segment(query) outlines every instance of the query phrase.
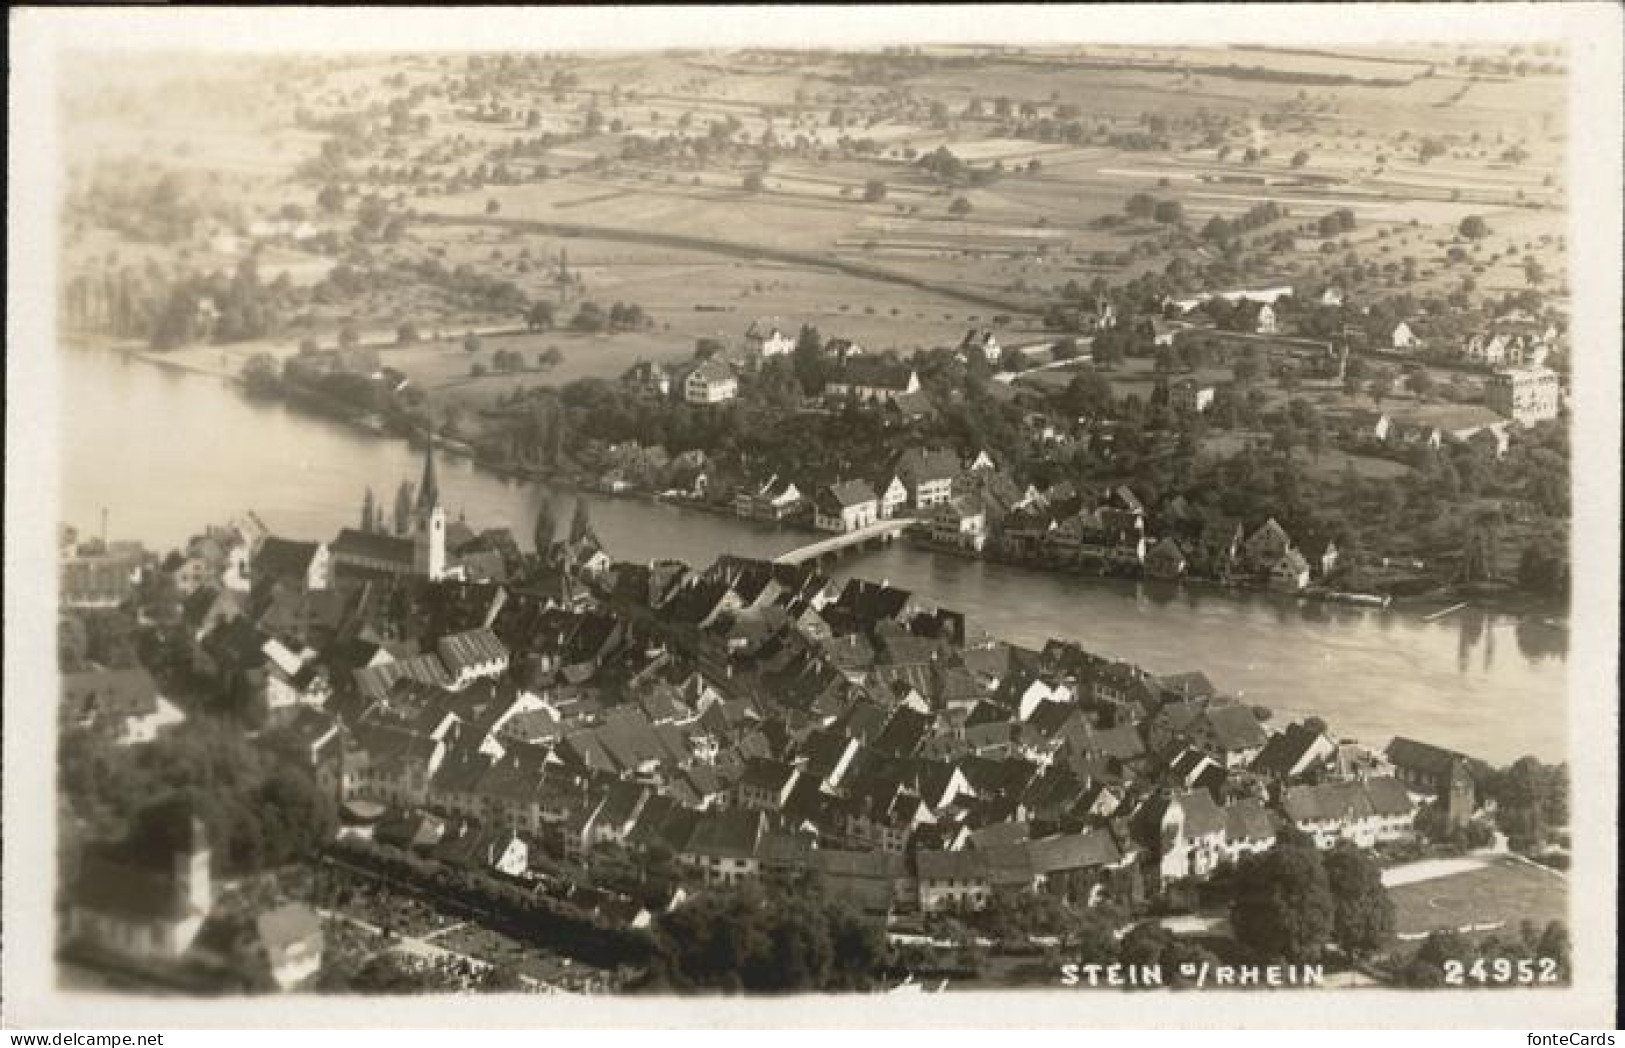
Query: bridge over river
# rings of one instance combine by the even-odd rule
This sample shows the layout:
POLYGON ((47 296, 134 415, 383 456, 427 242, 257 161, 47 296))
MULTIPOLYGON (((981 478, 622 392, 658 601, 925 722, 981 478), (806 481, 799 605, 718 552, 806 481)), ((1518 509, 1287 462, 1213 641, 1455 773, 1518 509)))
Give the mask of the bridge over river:
POLYGON ((891 518, 805 545, 773 558, 775 563, 792 565, 799 564, 847 549, 873 542, 882 543, 892 541, 910 527, 920 522, 914 518, 891 518))

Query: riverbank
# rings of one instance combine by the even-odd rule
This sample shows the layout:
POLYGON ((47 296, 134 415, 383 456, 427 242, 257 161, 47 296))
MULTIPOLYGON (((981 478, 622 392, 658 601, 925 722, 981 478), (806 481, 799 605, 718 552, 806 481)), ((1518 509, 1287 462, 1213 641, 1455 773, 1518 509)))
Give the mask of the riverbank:
MULTIPOLYGON (((932 543, 914 543, 923 552, 936 556, 1004 565, 1082 581, 1139 582, 1180 592, 1209 594, 1230 599, 1249 599, 1263 594, 1293 601, 1345 603, 1354 607, 1372 607, 1378 602, 1367 600, 1341 601, 1323 588, 1288 591, 1250 583, 1186 577, 1175 580, 1150 579, 1141 572, 1114 573, 1079 564, 1060 564, 1045 556, 1020 556, 993 548, 978 552, 932 543)), ((443 453, 469 462, 476 469, 506 481, 540 485, 570 494, 609 497, 619 501, 668 506, 738 521, 731 504, 698 499, 662 497, 662 493, 643 490, 602 492, 589 470, 555 469, 496 461, 481 456, 476 448, 457 442, 436 440, 443 453)), ((1466 610, 1534 620, 1553 629, 1566 630, 1567 607, 1506 588, 1477 587, 1470 591, 1445 586, 1422 594, 1395 597, 1383 608, 1404 618, 1427 620, 1442 613, 1458 614, 1466 610)), ((150 363, 164 369, 221 379, 247 398, 250 394, 237 366, 264 349, 264 344, 242 347, 195 347, 161 353, 135 341, 93 343, 82 339, 76 344, 88 350, 109 350, 125 358, 150 363)), ((282 393, 276 398, 298 412, 343 426, 369 439, 385 437, 421 446, 422 435, 358 411, 349 405, 317 397, 282 393)), ((772 524, 793 536, 826 534, 800 522, 786 520, 772 524)), ((786 546, 801 545, 792 537, 786 546)))

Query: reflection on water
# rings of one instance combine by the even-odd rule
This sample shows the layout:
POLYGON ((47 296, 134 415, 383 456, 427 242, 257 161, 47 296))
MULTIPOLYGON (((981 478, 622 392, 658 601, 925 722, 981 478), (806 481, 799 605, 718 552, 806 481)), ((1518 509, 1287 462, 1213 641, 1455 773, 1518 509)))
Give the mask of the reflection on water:
MULTIPOLYGON (((1304 602, 1277 593, 1220 594, 1200 587, 1072 577, 930 553, 896 544, 836 562, 834 574, 885 580, 968 615, 972 627, 1032 647, 1058 636, 1165 673, 1200 668, 1222 687, 1290 715, 1318 714, 1342 733, 1380 744, 1395 732, 1414 735, 1497 761, 1528 752, 1555 759, 1565 752, 1563 718, 1551 716, 1552 701, 1563 694, 1567 634, 1538 623, 1517 624, 1467 609, 1433 623, 1395 612, 1304 602), (1493 648, 1496 629, 1514 628, 1517 655, 1493 648)), ((112 534, 172 548, 202 526, 254 507, 279 534, 328 538, 358 518, 363 492, 370 486, 386 507, 402 479, 416 479, 421 460, 405 443, 373 439, 339 424, 302 416, 280 405, 251 402, 219 383, 88 350, 61 353, 63 520, 92 528, 106 505, 112 534)), ((595 527, 614 556, 630 559, 669 557, 705 564, 721 553, 771 557, 806 541, 800 532, 638 501, 588 496, 595 527)), ((478 526, 507 526, 525 541, 544 497, 565 517, 575 494, 493 477, 456 458, 441 461, 440 482, 448 508, 478 526)))

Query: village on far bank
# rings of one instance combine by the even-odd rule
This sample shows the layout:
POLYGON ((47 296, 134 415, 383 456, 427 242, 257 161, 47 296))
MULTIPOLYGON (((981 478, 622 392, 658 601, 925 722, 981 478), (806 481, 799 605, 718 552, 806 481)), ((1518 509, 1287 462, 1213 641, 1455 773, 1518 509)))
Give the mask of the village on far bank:
POLYGON ((882 583, 833 583, 815 561, 617 562, 596 538, 584 500, 564 531, 546 508, 527 552, 511 532, 446 519, 430 442, 419 481, 392 521, 367 498, 360 523, 328 541, 274 535, 254 512, 195 536, 183 553, 85 588, 74 562, 132 554, 65 529, 60 740, 64 819, 59 919, 64 968, 101 984, 217 992, 316 989, 338 992, 876 989, 903 984, 1049 985, 1060 963, 1166 965, 1192 960, 1320 966, 1364 984, 1438 985, 1447 959, 1554 958, 1540 982, 1566 980, 1567 771, 1526 758, 1503 770, 1403 732, 1380 749, 1315 718, 1286 724, 1228 695, 1199 670, 1160 676, 1061 639, 1034 650, 985 636, 959 613, 882 583), (716 927, 763 933, 766 953, 711 946, 716 927))
MULTIPOLYGON (((477 402, 452 387, 427 392, 390 362, 392 349, 351 343, 326 351, 309 339, 295 356, 249 361, 250 388, 381 431, 423 437, 505 475, 571 483, 611 495, 661 498, 684 506, 839 535, 806 555, 901 537, 938 550, 1078 573, 1249 586, 1384 606, 1395 600, 1442 609, 1465 600, 1562 616, 1567 585, 1568 467, 1563 319, 1531 291, 1509 294, 1501 305, 1423 323, 1392 299, 1357 308, 1335 287, 1276 287, 1171 298, 1154 279, 1124 290, 1076 289, 1044 319, 1041 339, 995 326, 971 328, 958 345, 903 355, 772 317, 749 322, 736 340, 701 338, 688 360, 637 362, 616 381, 582 378, 558 388, 524 382, 528 360, 500 347, 493 354, 514 381, 477 402)), ((526 326, 542 329, 556 321, 553 305, 532 304, 526 326)), ((484 357, 503 337, 467 335, 467 352, 484 357)), ((635 305, 614 310, 636 327, 635 305)))

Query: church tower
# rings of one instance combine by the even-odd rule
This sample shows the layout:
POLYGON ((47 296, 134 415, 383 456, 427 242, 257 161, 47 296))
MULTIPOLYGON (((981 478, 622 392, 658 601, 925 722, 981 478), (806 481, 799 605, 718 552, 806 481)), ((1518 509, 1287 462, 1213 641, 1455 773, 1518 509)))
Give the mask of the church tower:
POLYGON ((198 914, 208 914, 214 905, 211 876, 211 852, 203 822, 188 812, 186 831, 173 858, 175 892, 181 905, 198 914))
POLYGON ((432 426, 426 440, 424 469, 416 500, 413 533, 415 570, 432 581, 442 578, 445 572, 445 540, 446 516, 440 501, 434 455, 432 426))

